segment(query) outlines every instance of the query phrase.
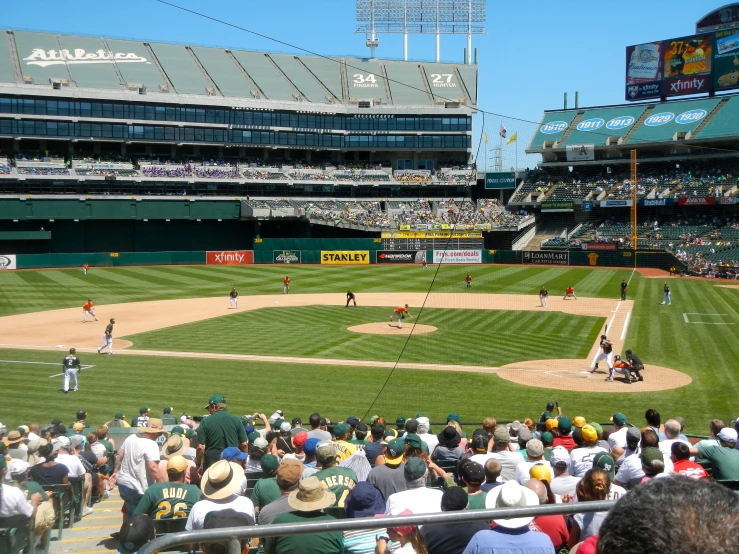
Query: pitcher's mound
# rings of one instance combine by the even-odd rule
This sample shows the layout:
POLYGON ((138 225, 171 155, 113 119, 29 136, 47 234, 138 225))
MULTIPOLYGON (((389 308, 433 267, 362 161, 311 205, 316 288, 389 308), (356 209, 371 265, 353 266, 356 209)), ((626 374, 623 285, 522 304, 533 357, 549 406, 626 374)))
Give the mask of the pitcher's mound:
POLYGON ((348 330, 352 332, 370 334, 393 335, 409 335, 412 331, 413 335, 429 333, 437 331, 436 327, 428 325, 410 323, 405 325, 399 330, 396 323, 382 322, 384 323, 371 323, 349 327, 348 330))

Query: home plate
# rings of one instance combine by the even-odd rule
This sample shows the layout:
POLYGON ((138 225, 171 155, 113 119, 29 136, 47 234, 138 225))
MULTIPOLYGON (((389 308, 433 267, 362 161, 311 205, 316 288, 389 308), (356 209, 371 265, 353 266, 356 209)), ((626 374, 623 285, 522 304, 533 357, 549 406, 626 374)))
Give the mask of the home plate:
POLYGON ((583 371, 579 374, 587 376, 589 378, 591 376, 591 372, 589 371, 583 371))
POLYGON ((64 348, 64 345, 56 345, 56 348, 60 349, 64 348))

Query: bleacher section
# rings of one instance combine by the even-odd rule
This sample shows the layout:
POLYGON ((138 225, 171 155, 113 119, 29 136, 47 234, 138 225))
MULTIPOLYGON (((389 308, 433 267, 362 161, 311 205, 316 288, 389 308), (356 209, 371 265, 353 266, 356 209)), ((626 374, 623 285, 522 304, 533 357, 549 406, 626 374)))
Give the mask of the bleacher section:
POLYGON ((696 136, 700 139, 711 139, 727 137, 735 137, 737 133, 737 121, 739 121, 739 96, 732 96, 720 109, 719 116, 714 116, 696 136))
POLYGON ((558 146, 589 144, 604 146, 609 138, 624 137, 632 128, 646 110, 646 106, 623 106, 615 108, 595 109, 583 110, 578 123, 564 142, 558 146))
POLYGON ((527 151, 537 151, 544 148, 544 142, 554 142, 559 140, 563 137, 569 126, 575 118, 577 111, 568 111, 546 112, 544 115, 537 131, 533 136, 527 148, 527 151))
POLYGON ((295 96, 296 92, 292 86, 280 73, 271 62, 267 54, 255 52, 240 51, 234 50, 232 53, 250 77, 264 94, 266 98, 287 101, 296 101, 295 96))
POLYGON ((694 130, 701 124, 703 119, 708 116, 719 103, 720 99, 701 99, 695 100, 656 104, 642 123, 638 126, 629 140, 630 144, 669 142, 673 140, 673 136, 677 133, 686 133, 694 130))
POLYGON ((225 96, 242 96, 248 93, 255 88, 242 72, 238 71, 234 71, 235 65, 233 61, 225 51, 213 48, 197 47, 192 47, 193 51, 202 65, 216 85, 221 93, 225 96))
POLYGON ((327 97, 331 96, 294 56, 288 55, 269 54, 272 60, 292 83, 300 93, 301 97, 313 103, 328 103, 327 97))
POLYGON ((172 44, 158 43, 150 43, 151 48, 170 81, 177 91, 184 94, 204 94, 211 87, 210 83, 203 74, 192 57, 184 47, 172 44))

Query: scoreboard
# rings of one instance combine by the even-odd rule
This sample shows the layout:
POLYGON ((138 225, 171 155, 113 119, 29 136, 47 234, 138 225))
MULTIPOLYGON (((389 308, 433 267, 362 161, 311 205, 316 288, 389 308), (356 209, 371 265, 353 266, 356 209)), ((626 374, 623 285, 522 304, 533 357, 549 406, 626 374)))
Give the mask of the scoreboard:
POLYGON ((476 231, 402 231, 398 232, 383 232, 381 237, 383 250, 442 250, 446 249, 461 250, 480 250, 484 249, 482 232, 476 231))

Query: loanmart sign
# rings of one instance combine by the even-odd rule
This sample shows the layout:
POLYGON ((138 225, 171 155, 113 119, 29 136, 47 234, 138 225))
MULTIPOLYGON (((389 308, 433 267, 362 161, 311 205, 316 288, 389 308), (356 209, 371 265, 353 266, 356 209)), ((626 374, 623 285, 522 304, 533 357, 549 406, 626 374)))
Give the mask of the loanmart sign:
POLYGON ((514 172, 499 172, 495 173, 485 173, 485 189, 516 189, 516 180, 514 172))
POLYGON ((522 264, 546 265, 569 265, 569 251, 523 251, 522 264))
POLYGON ((31 55, 22 59, 29 65, 37 65, 43 67, 55 65, 74 64, 99 64, 122 63, 150 63, 147 59, 134 53, 115 53, 101 49, 93 52, 87 52, 83 49, 75 49, 71 51, 66 49, 58 50, 53 50, 33 49, 31 55))

